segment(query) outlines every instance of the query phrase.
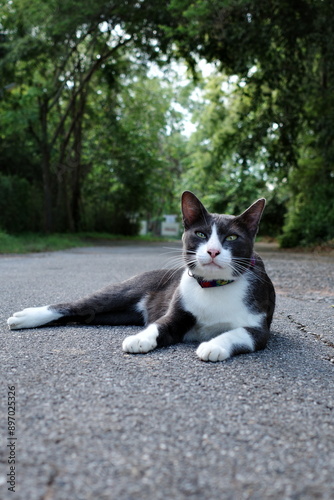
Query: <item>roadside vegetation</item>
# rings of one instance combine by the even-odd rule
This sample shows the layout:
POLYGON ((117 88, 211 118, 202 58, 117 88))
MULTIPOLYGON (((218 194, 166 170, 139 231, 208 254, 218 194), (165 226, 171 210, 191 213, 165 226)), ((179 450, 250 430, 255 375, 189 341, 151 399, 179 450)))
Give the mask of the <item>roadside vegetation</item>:
POLYGON ((60 250, 84 245, 84 241, 77 235, 69 235, 55 234, 49 235, 27 234, 13 236, 3 232, 0 232, 0 254, 22 253, 37 252, 60 250))
POLYGON ((42 252, 62 250, 71 248, 96 245, 114 245, 120 243, 148 243, 168 241, 171 238, 158 237, 149 235, 141 236, 133 236, 115 235, 108 233, 89 233, 67 234, 56 234, 47 235, 31 233, 16 235, 10 235, 4 232, 0 232, 0 254, 19 254, 35 252, 42 252))

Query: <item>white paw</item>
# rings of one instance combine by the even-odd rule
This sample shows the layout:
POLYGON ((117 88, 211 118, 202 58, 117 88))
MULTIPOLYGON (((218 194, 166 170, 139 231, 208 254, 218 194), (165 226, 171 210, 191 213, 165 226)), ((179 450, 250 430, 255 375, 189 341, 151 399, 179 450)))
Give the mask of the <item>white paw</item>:
POLYGON ((156 348, 157 346, 158 329, 155 324, 151 324, 144 330, 135 335, 130 336, 126 337, 123 342, 122 347, 123 351, 130 353, 146 353, 156 348))
POLYGON ((200 344, 196 352, 200 359, 204 361, 209 361, 213 362, 222 361, 229 358, 229 354, 226 349, 218 345, 212 341, 207 341, 209 342, 204 342, 200 344))
POLYGON ((12 329, 34 328, 50 322, 60 318, 63 315, 54 311, 49 309, 49 306, 43 306, 41 307, 31 308, 27 308, 21 311, 14 313, 7 321, 8 326, 12 329))

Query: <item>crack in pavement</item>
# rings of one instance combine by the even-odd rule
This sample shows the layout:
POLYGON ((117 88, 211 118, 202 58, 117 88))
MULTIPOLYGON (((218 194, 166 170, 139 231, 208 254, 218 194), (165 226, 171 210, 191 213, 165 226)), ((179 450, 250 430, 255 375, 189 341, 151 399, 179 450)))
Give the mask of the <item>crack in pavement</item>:
POLYGON ((55 481, 58 475, 59 475, 59 471, 57 467, 53 466, 54 467, 51 472, 47 481, 46 486, 47 490, 43 496, 42 496, 41 500, 51 500, 54 496, 54 491, 55 481))
MULTIPOLYGON (((298 321, 290 314, 288 314, 287 317, 290 321, 292 324, 296 325, 298 329, 308 334, 313 336, 318 340, 327 346, 328 346, 334 349, 334 343, 324 337, 324 335, 311 331, 307 326, 302 323, 298 321)), ((332 363, 334 364, 334 356, 330 358, 325 358, 328 360, 332 363)))

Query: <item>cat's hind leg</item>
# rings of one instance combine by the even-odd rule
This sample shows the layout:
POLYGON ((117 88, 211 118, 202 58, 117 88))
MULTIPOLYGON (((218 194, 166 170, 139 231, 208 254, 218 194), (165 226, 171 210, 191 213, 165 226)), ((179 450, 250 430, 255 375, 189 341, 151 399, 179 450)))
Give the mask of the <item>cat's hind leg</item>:
POLYGON ((117 325, 126 324, 143 325, 143 314, 137 307, 141 297, 141 293, 138 289, 137 284, 141 277, 136 277, 121 283, 112 285, 96 292, 89 296, 72 302, 45 306, 28 308, 13 314, 7 321, 7 323, 11 329, 19 329, 39 327, 55 321, 63 323, 73 322, 87 324, 102 324, 117 325))
POLYGON ((143 326, 144 322, 142 315, 135 307, 130 308, 124 311, 112 311, 108 313, 100 313, 88 308, 78 313, 71 312, 69 306, 68 310, 61 309, 57 309, 57 306, 44 306, 40 307, 27 308, 14 314, 6 321, 11 330, 20 329, 26 329, 33 328, 49 324, 61 324, 74 323, 94 325, 107 325, 111 326, 122 325, 134 325, 143 326))
POLYGON ((41 307, 27 308, 21 311, 14 313, 7 321, 8 326, 12 329, 17 329, 32 328, 40 326, 51 322, 57 320, 63 316, 63 314, 50 306, 43 306, 41 307))

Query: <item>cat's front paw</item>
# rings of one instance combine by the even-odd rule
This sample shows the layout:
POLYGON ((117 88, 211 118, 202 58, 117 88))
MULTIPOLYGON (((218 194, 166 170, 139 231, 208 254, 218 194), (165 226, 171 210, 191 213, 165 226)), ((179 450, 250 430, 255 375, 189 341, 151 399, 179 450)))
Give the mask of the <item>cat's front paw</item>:
POLYGON ((229 358, 229 354, 226 349, 218 345, 212 341, 207 341, 209 342, 204 342, 199 345, 196 352, 200 359, 204 361, 209 361, 213 362, 222 361, 229 358))
POLYGON ((122 344, 122 348, 124 352, 136 354, 137 353, 146 353, 156 348, 157 346, 158 329, 156 324, 150 325, 144 330, 135 335, 133 335, 126 337, 122 344))

